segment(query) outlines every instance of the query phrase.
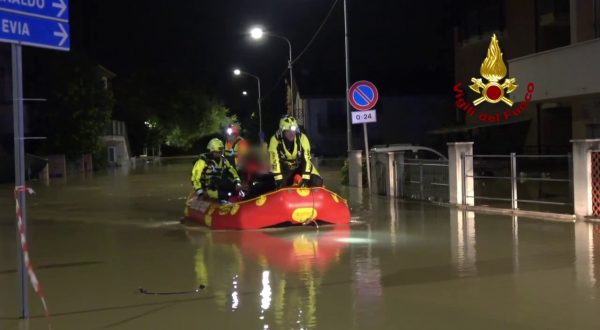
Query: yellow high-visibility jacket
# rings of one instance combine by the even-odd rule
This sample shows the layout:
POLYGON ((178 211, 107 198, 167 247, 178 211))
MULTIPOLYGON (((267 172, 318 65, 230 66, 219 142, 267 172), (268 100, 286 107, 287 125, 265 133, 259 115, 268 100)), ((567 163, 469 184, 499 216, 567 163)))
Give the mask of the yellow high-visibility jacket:
POLYGON ((271 171, 273 172, 275 181, 283 179, 282 170, 282 165, 291 170, 296 170, 299 166, 303 166, 302 170, 302 179, 310 179, 311 174, 319 175, 319 173, 312 163, 311 158, 311 149, 309 139, 302 133, 298 133, 294 141, 292 150, 288 150, 286 147, 282 137, 275 135, 271 138, 269 145, 269 150, 271 166, 271 171))
POLYGON ((223 156, 217 162, 206 155, 201 155, 194 165, 192 170, 191 181, 195 190, 201 189, 205 190, 210 198, 218 198, 218 187, 211 186, 211 178, 216 177, 223 178, 227 173, 234 182, 239 183, 240 179, 236 170, 223 156))

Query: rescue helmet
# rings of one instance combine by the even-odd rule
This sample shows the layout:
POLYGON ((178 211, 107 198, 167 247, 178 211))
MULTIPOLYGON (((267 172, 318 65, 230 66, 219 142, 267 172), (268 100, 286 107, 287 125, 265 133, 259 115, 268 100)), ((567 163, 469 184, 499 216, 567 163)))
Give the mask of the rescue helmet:
POLYGON ((207 150, 210 152, 223 152, 225 148, 223 143, 220 139, 216 138, 214 138, 210 140, 207 146, 207 150))
POLYGON ((227 126, 226 131, 225 131, 227 136, 235 135, 239 135, 239 128, 237 125, 231 124, 227 126))
POLYGON ((299 132, 299 129, 298 124, 296 120, 293 116, 288 115, 284 115, 280 121, 279 126, 280 133, 285 131, 290 130, 294 132, 299 132))

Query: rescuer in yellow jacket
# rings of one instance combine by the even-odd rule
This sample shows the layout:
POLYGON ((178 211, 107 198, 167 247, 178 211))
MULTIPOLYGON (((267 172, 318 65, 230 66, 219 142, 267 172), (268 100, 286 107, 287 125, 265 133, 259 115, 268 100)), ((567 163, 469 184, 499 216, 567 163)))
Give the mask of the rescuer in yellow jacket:
POLYGON ((211 140, 207 145, 208 153, 201 155, 194 165, 192 172, 191 181, 198 197, 205 197, 222 201, 226 201, 236 192, 241 193, 241 188, 240 179, 236 170, 224 157, 224 145, 222 141, 216 138, 211 140))
POLYGON ((311 160, 311 149, 309 140, 304 134, 300 132, 298 125, 294 117, 286 115, 280 120, 278 132, 271 138, 269 145, 269 151, 271 166, 271 170, 274 176, 276 189, 286 186, 290 186, 294 184, 294 176, 299 175, 302 177, 301 186, 306 187, 318 187, 323 186, 323 180, 311 160))

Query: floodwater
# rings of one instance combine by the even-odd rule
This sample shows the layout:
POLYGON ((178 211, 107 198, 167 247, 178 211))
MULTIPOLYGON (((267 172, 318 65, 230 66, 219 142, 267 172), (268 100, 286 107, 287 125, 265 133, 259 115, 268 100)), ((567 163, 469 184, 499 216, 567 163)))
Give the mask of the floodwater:
POLYGON ((30 254, 37 274, 43 286, 51 315, 50 321, 46 320, 38 297, 30 289, 29 300, 32 318, 27 322, 19 321, 19 298, 16 268, 16 233, 11 186, 0 187, 0 329, 48 329, 50 322, 52 329, 426 329, 600 329, 600 226, 584 223, 561 223, 459 211, 448 207, 370 197, 358 189, 338 187, 335 171, 325 171, 329 187, 350 198, 354 223, 349 228, 308 227, 239 232, 212 232, 179 224, 189 184, 190 161, 134 169, 128 174, 118 172, 90 177, 54 181, 48 186, 33 182, 36 194, 28 198, 30 254), (180 293, 165 295, 141 294, 139 288, 148 293, 180 293))

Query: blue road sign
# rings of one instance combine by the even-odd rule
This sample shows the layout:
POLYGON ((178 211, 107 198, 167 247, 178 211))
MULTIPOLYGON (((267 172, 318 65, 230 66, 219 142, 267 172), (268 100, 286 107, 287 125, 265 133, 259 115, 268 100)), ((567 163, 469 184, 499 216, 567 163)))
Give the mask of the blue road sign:
MULTIPOLYGON (((0 10, 0 41, 38 47, 62 50, 70 50, 70 35, 69 24, 52 20, 48 20, 30 16, 19 15, 0 10)), ((0 0, 0 7, 4 4, 0 0)), ((21 0, 22 3, 30 0, 21 0)))
POLYGON ((376 105, 378 101, 379 96, 378 91, 374 84, 370 82, 366 81, 359 81, 352 85, 349 91, 349 101, 354 108, 358 110, 364 111, 372 109, 376 105))
POLYGON ((63 22, 68 22, 69 19, 68 0, 0 0, 0 10, 7 12, 46 19, 56 20, 63 22))

